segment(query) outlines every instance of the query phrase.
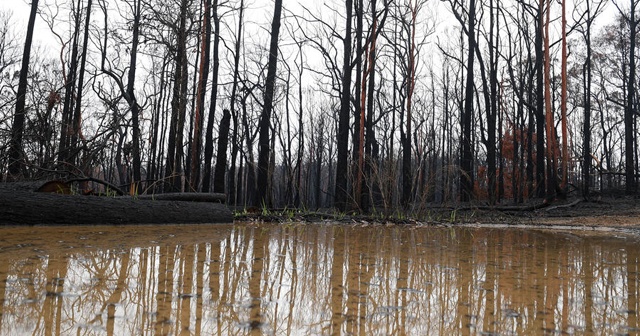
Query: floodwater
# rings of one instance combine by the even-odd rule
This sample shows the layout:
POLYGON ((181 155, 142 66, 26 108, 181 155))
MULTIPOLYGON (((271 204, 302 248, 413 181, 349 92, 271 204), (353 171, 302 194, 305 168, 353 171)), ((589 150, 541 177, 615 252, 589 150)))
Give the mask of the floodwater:
POLYGON ((278 335, 452 335, 595 334, 639 334, 638 308, 640 240, 637 236, 614 233, 553 232, 517 229, 407 227, 282 224, 239 224, 233 225, 0 227, 0 335, 238 335, 255 334, 278 335))

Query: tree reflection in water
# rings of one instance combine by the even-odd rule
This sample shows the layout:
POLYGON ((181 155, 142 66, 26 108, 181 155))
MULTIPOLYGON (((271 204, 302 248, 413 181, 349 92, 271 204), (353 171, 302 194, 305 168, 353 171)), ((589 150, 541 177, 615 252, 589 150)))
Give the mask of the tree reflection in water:
POLYGON ((578 233, 553 233, 533 230, 412 227, 359 227, 336 225, 273 225, 237 224, 233 226, 207 225, 104 227, 54 227, 2 228, 0 247, 0 335, 32 334, 37 335, 95 334, 117 335, 234 334, 357 334, 376 335, 475 333, 525 334, 556 333, 605 334, 637 332, 639 247, 636 236, 616 237, 578 233))

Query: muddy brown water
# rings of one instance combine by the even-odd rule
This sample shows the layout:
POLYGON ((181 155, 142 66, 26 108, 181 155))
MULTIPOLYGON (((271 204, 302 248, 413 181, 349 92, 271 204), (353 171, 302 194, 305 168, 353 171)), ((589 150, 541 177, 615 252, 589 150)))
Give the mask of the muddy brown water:
POLYGON ((43 227, 0 227, 0 335, 235 335, 256 334, 279 335, 470 335, 579 334, 637 334, 640 243, 638 236, 612 232, 600 234, 501 228, 457 228, 320 225, 287 224, 279 225, 234 224, 222 225, 43 227))

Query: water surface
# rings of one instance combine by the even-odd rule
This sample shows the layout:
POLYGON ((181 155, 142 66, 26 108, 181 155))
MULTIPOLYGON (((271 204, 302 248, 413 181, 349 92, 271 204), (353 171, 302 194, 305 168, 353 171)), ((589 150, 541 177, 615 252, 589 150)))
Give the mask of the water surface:
POLYGON ((0 335, 175 335, 250 334, 341 335, 552 334, 638 334, 638 280, 640 249, 638 237, 613 233, 591 234, 514 229, 408 227, 277 224, 216 225, 47 227, 0 228, 0 335))

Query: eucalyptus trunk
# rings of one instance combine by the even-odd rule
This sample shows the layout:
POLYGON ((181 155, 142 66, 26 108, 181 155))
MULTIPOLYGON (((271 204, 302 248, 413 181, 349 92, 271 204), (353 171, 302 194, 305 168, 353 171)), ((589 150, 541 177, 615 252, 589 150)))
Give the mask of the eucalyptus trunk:
POLYGON ((269 176, 270 140, 271 115, 273 110, 275 85, 278 57, 278 44, 282 6, 282 0, 275 0, 274 14, 271 31, 271 37, 266 82, 265 86, 263 110, 259 122, 259 145, 258 168, 257 186, 258 200, 261 205, 270 205, 271 201, 269 196, 270 190, 269 176))
POLYGON ((14 178, 18 178, 22 175, 25 163, 23 155, 23 139, 25 116, 26 96, 30 57, 32 43, 34 30, 38 7, 38 0, 32 0, 31 9, 27 27, 27 31, 24 48, 18 86, 16 105, 16 109, 13 120, 9 148, 9 174, 14 178))

